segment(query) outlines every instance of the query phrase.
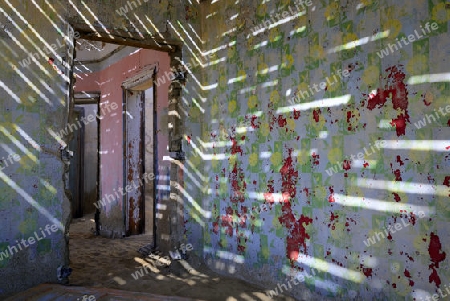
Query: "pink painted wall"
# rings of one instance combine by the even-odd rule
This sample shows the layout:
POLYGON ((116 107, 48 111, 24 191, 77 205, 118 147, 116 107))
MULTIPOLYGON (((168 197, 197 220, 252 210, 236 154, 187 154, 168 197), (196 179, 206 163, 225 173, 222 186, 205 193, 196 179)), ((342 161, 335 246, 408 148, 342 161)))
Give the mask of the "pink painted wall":
MULTIPOLYGON (((101 95, 101 106, 106 108, 104 110, 106 116, 100 123, 101 156, 100 187, 100 196, 103 197, 107 194, 112 194, 123 186, 123 129, 122 106, 122 90, 121 85, 124 80, 138 73, 144 66, 158 62, 159 64, 157 79, 163 76, 165 71, 170 71, 170 63, 168 54, 151 50, 141 49, 101 71, 88 74, 79 74, 74 90, 77 92, 89 92, 100 91, 101 95), (110 108, 113 103, 117 105, 117 109, 108 111, 108 105, 110 108)), ((167 115, 169 82, 157 86, 157 98, 156 102, 157 110, 157 151, 158 163, 156 169, 161 170, 164 165, 163 157, 168 155, 167 150, 168 140, 166 119, 162 116, 167 115)), ((115 216, 120 219, 117 209, 122 211, 122 202, 116 203, 107 204, 105 211, 106 216, 115 216)), ((117 227, 124 225, 117 220, 117 224, 106 222, 107 227, 120 231, 117 227)), ((158 185, 167 185, 167 183, 161 183, 157 173, 158 185)), ((106 225, 104 220, 101 225, 106 225)))

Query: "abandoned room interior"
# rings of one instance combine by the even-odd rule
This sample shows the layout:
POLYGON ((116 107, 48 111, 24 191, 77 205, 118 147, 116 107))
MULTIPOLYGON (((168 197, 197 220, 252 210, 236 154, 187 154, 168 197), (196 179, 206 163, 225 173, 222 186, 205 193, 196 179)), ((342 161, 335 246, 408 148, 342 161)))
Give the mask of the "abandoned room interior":
POLYGON ((450 0, 16 0, 0 0, 0 300, 450 300, 450 26, 450 0))

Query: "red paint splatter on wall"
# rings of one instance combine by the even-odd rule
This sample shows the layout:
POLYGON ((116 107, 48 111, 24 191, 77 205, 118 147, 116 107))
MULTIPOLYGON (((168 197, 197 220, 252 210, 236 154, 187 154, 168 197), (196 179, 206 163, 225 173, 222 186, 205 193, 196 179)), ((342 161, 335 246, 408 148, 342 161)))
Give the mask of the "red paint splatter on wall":
POLYGON ((319 108, 318 110, 314 110, 313 113, 313 119, 316 121, 314 122, 319 122, 320 118, 320 117, 321 112, 319 108))
POLYGON ((410 273, 406 268, 404 272, 405 277, 409 278, 409 284, 411 287, 414 286, 414 281, 411 280, 411 275, 410 273))
POLYGON ((372 110, 378 107, 379 108, 383 107, 387 100, 388 95, 389 97, 389 92, 379 88, 376 92, 374 95, 374 93, 370 93, 367 107, 370 110, 372 110))
POLYGON ((242 169, 237 167, 237 163, 235 163, 233 169, 230 173, 231 187, 232 189, 230 197, 230 201, 233 203, 244 202, 245 198, 246 183, 244 179, 244 173, 242 169))
POLYGON ((337 260, 333 258, 331 260, 332 264, 333 263, 337 265, 337 266, 344 267, 344 264, 341 262, 340 262, 337 260))
POLYGON ((405 135, 406 127, 406 123, 409 119, 409 116, 401 114, 400 114, 397 119, 394 119, 389 123, 396 128, 397 137, 398 136, 400 136, 405 135))
POLYGON ((319 165, 320 161, 319 163, 320 155, 315 153, 314 151, 311 156, 312 156, 312 163, 315 165, 319 165))
POLYGON ((328 202, 330 203, 334 203, 335 201, 334 194, 331 194, 328 198, 328 202))
POLYGON ((446 187, 450 187, 450 176, 446 176, 444 180, 443 185, 448 186, 446 187))
POLYGON ((353 129, 352 126, 352 124, 351 119, 355 117, 355 114, 352 114, 352 111, 347 111, 347 123, 348 125, 347 130, 350 131, 353 129))
POLYGON ((400 164, 400 166, 404 165, 404 162, 402 161, 400 156, 398 155, 397 154, 396 162, 400 164))
POLYGON ((332 213, 331 211, 330 221, 334 221, 335 219, 339 218, 339 215, 334 215, 333 211, 332 213))
POLYGON ((328 202, 330 203, 334 203, 335 201, 334 195, 334 191, 333 186, 331 186, 329 187, 330 195, 328 198, 328 202))
POLYGON ((403 110, 407 110, 408 106, 408 92, 406 88, 406 84, 404 82, 406 76, 403 72, 399 70, 397 66, 393 66, 385 70, 390 73, 388 77, 389 79, 390 77, 393 81, 391 89, 389 90, 392 95, 392 101, 394 110, 400 109, 403 110))
POLYGON ((271 179, 267 185, 268 189, 268 192, 263 194, 265 201, 269 204, 273 204, 275 202, 274 195, 274 183, 271 179))
POLYGON ((411 278, 410 272, 406 269, 405 268, 404 274, 407 278, 411 278))
POLYGON ((287 124, 287 119, 282 116, 284 115, 279 115, 278 118, 278 126, 281 127, 285 127, 287 124))
POLYGON ((257 118, 256 114, 255 116, 254 114, 251 118, 251 126, 254 130, 255 129, 259 128, 260 124, 259 122, 257 123, 255 123, 255 122, 257 118))
POLYGON ((219 227, 218 222, 213 222, 213 227, 212 231, 216 234, 220 233, 219 232, 219 227))
POLYGON ((244 253, 245 251, 245 245, 243 245, 241 241, 243 239, 238 238, 238 244, 237 249, 238 253, 244 253))
POLYGON ((248 208, 245 206, 241 206, 241 210, 242 214, 237 213, 239 223, 239 227, 244 228, 246 228, 247 224, 247 216, 248 208))
POLYGON ((298 171, 295 170, 293 166, 292 151, 294 150, 290 149, 289 148, 287 158, 284 159, 284 163, 280 170, 280 173, 282 177, 282 193, 283 195, 288 194, 289 198, 294 198, 296 194, 296 184, 298 180, 298 171))
POLYGON ((415 225, 417 217, 416 216, 413 212, 410 212, 410 217, 408 219, 413 226, 415 225))
POLYGON ((291 201, 296 197, 296 186, 298 179, 298 171, 293 166, 293 161, 291 155, 293 150, 289 148, 289 155, 284 159, 284 163, 280 171, 282 179, 282 195, 287 197, 282 206, 282 214, 278 219, 281 224, 288 230, 288 235, 286 238, 286 256, 290 261, 293 268, 295 260, 297 260, 301 247, 306 255, 307 254, 306 241, 310 237, 306 232, 306 226, 313 222, 312 218, 307 217, 301 214, 300 218, 296 219, 291 206, 291 201))
POLYGON ((372 268, 367 268, 363 266, 365 265, 361 264, 360 263, 360 267, 363 273, 366 277, 372 277, 372 268))
POLYGON ((301 115, 300 111, 298 111, 294 109, 293 112, 293 118, 296 120, 298 120, 301 115))
POLYGON ((440 288, 441 280, 436 269, 439 268, 439 263, 445 260, 446 256, 446 253, 442 251, 442 246, 440 241, 439 236, 435 235, 434 232, 431 232, 430 237, 430 241, 429 245, 428 250, 430 257, 431 263, 428 268, 432 270, 432 272, 429 277, 429 283, 430 283, 434 282, 438 288, 439 286, 440 288))
POLYGON ((407 253, 405 253, 405 254, 410 261, 414 262, 414 258, 407 253))
POLYGON ((384 88, 378 88, 375 94, 371 93, 369 96, 367 107, 370 110, 383 107, 389 97, 392 99, 393 109, 397 111, 399 109, 404 112, 398 115, 397 118, 392 120, 391 125, 396 127, 397 136, 405 135, 406 123, 410 122, 408 112, 408 93, 406 85, 404 81, 406 77, 404 73, 398 68, 404 65, 400 65, 398 66, 392 66, 384 70, 389 74, 384 78, 387 82, 384 88))
POLYGON ((233 234, 233 209, 229 206, 228 206, 225 211, 227 213, 221 216, 221 227, 224 227, 225 229, 225 234, 229 235, 231 237, 233 234))
POLYGON ((274 128, 274 126, 278 119, 277 118, 274 114, 273 110, 274 106, 274 104, 270 102, 268 105, 268 110, 267 114, 268 118, 268 123, 270 131, 272 131, 274 128))
POLYGON ((400 202, 401 200, 401 199, 398 193, 391 193, 394 195, 394 199, 396 202, 400 202))
POLYGON ((394 171, 394 174, 396 178, 395 177, 395 181, 402 181, 401 173, 399 169, 398 169, 394 171))
POLYGON ((388 240, 392 241, 393 239, 393 238, 390 232, 387 233, 389 233, 387 237, 388 240))
POLYGON ((343 169, 347 171, 351 169, 351 161, 349 160, 344 160, 343 165, 343 169))
POLYGON ((337 219, 338 218, 340 217, 338 215, 334 215, 333 211, 332 213, 331 211, 330 222, 328 225, 328 227, 329 229, 331 225, 332 226, 332 230, 335 230, 335 219, 337 223, 338 222, 337 219))
POLYGON ((425 106, 430 106, 432 102, 430 101, 429 103, 424 97, 423 101, 425 106))
POLYGON ((304 188, 303 190, 305 193, 307 198, 308 197, 309 197, 310 194, 309 189, 310 188, 304 188))
MULTIPOLYGON (((450 187, 450 176, 446 176, 444 180, 443 185, 448 186, 446 187, 450 187)), ((449 198, 450 196, 450 191, 449 193, 449 198)))
POLYGON ((243 152, 241 146, 239 146, 235 138, 230 138, 232 143, 232 146, 230 152, 232 155, 235 154, 240 153, 242 156, 243 152))

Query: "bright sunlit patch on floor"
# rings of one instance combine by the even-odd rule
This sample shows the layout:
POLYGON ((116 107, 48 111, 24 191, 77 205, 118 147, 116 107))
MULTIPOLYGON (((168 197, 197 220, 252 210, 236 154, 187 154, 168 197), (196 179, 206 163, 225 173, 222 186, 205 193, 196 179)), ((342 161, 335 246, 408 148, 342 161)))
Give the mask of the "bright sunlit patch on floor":
POLYGON ((115 276, 114 278, 113 276, 113 280, 118 284, 121 285, 125 285, 127 282, 123 279, 117 276, 115 276))

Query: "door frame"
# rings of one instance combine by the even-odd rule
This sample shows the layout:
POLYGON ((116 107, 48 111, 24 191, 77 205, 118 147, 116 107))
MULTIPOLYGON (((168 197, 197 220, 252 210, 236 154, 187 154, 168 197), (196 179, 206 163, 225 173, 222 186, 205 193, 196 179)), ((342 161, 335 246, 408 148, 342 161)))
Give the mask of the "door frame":
MULTIPOLYGON (((123 198, 123 215, 125 232, 127 236, 141 234, 145 233, 146 224, 149 220, 145 214, 145 205, 146 187, 147 183, 141 178, 142 184, 140 184, 141 196, 138 204, 139 212, 139 216, 143 220, 137 225, 138 231, 131 231, 132 228, 136 228, 134 221, 130 218, 132 207, 128 195, 125 188, 129 184, 128 177, 128 142, 127 131, 128 127, 127 110, 127 102, 128 96, 131 91, 141 93, 140 98, 142 105, 142 113, 140 123, 140 146, 139 151, 142 151, 142 167, 140 175, 143 175, 149 172, 154 175, 156 175, 156 159, 155 128, 153 123, 153 134, 151 133, 153 141, 153 170, 145 170, 146 157, 145 136, 146 132, 145 123, 145 91, 153 87, 153 106, 152 110, 153 114, 152 118, 154 123, 156 119, 156 86, 154 81, 157 70, 157 64, 151 64, 143 67, 139 73, 129 78, 122 83, 123 99, 123 150, 124 154, 123 169, 123 190, 125 194, 123 198)), ((150 182, 153 189, 151 196, 153 200, 153 215, 152 220, 153 236, 154 244, 156 240, 156 176, 150 182)))
MULTIPOLYGON (((167 53, 170 59, 169 68, 172 70, 182 70, 184 66, 183 59, 183 49, 185 42, 176 38, 174 39, 166 36, 162 37, 139 32, 132 32, 120 28, 106 27, 96 24, 87 24, 79 20, 77 16, 66 18, 70 24, 80 35, 76 38, 95 41, 100 41, 113 44, 122 45, 154 50, 167 53)), ((170 217, 178 216, 178 211, 183 205, 185 201, 185 196, 175 184, 179 182, 182 183, 182 178, 184 171, 182 165, 185 159, 184 154, 184 144, 183 139, 186 129, 183 124, 187 121, 183 109, 183 99, 184 91, 183 86, 186 84, 187 76, 169 81, 168 94, 168 104, 167 109, 176 113, 168 116, 167 125, 170 125, 167 136, 168 140, 169 158, 170 162, 170 193, 180 200, 167 208, 166 214, 170 217)), ((158 220, 155 219, 157 229, 154 233, 163 233, 165 234, 156 236, 160 250, 166 250, 173 249, 176 245, 175 240, 166 238, 173 235, 182 238, 184 231, 182 224, 175 224, 171 223, 171 219, 161 219, 158 215, 158 220)), ((192 71, 189 69, 187 75, 192 71)), ((157 94, 159 90, 154 90, 157 94)), ((198 55, 204 55, 202 52, 198 55)))

